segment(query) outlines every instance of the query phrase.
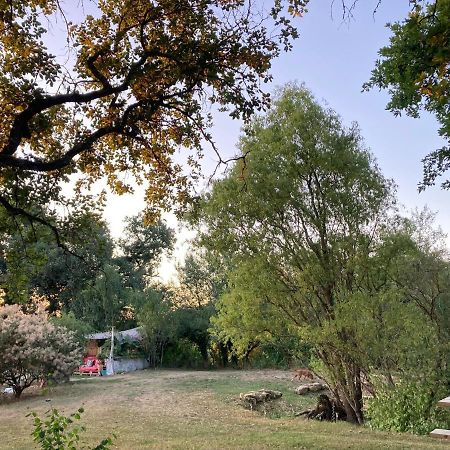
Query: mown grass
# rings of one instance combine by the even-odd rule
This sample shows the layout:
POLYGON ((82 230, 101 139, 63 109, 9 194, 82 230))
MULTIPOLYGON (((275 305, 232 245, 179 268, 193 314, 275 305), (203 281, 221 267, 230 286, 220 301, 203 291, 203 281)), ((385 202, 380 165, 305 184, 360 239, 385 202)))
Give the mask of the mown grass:
POLYGON ((427 437, 418 437, 413 435, 376 432, 364 427, 358 427, 345 423, 324 423, 296 418, 290 413, 304 408, 315 402, 313 397, 299 397, 293 393, 294 384, 290 382, 288 376, 276 378, 281 372, 259 371, 252 372, 225 371, 219 372, 155 371, 150 370, 111 377, 85 379, 45 391, 26 394, 22 400, 0 404, 0 450, 29 450, 35 448, 30 435, 32 428, 31 419, 25 415, 33 410, 41 415, 52 406, 69 414, 82 405, 86 408, 82 421, 87 429, 84 442, 90 445, 97 444, 102 438, 114 433, 119 435, 114 448, 127 450, 154 449, 264 449, 356 449, 360 450, 391 449, 448 449, 448 445, 427 437), (283 391, 283 403, 274 416, 244 409, 238 402, 239 393, 264 387, 283 391))
POLYGON ((243 392, 256 391, 263 388, 273 390, 281 391, 283 395, 281 399, 257 406, 257 411, 273 419, 289 417, 295 417, 295 413, 314 407, 316 403, 317 394, 312 394, 300 396, 294 392, 295 385, 287 379, 279 379, 275 381, 267 380, 266 378, 250 380, 242 380, 238 375, 232 375, 227 378, 223 378, 218 382, 215 378, 193 379, 186 379, 180 382, 176 388, 179 390, 194 392, 199 391, 208 391, 212 392, 224 402, 234 403, 250 409, 249 405, 239 400, 239 393, 243 392))

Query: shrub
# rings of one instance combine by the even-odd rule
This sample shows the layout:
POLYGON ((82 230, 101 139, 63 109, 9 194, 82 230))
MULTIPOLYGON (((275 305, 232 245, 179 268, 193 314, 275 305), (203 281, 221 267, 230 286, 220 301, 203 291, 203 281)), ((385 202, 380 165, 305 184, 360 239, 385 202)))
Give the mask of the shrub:
POLYGON ((86 335, 87 335, 93 332, 93 327, 84 321, 77 319, 73 312, 71 311, 67 313, 63 312, 61 316, 52 318, 51 321, 54 325, 58 326, 63 327, 67 330, 73 331, 76 339, 80 347, 84 347, 86 343, 86 335))
POLYGON ((204 368, 204 362, 201 354, 198 348, 198 346, 187 339, 179 339, 168 347, 163 357, 163 366, 168 367, 177 368, 181 367, 188 368, 204 368))
MULTIPOLYGON (((80 420, 81 416, 85 409, 79 408, 76 412, 67 417, 59 413, 57 409, 52 409, 46 412, 46 420, 41 420, 35 412, 29 413, 34 419, 34 430, 32 434, 35 442, 39 443, 42 450, 73 450, 82 449, 78 446, 80 438, 80 432, 85 431, 85 426, 73 426, 75 420, 80 420)), ((91 450, 109 450, 113 440, 110 436, 100 442, 97 446, 88 448, 91 450)))
POLYGON ((285 337, 287 338, 279 338, 273 337, 273 338, 261 344, 250 356, 249 365, 254 368, 276 368, 287 369, 291 367, 298 367, 309 366, 311 355, 311 349, 309 345, 304 343, 297 338, 285 337))
POLYGON ((445 396, 445 392, 437 392, 431 383, 407 382, 402 382, 394 388, 384 388, 378 393, 376 398, 370 401, 368 407, 368 415, 370 426, 375 428, 400 432, 410 432, 418 434, 427 434, 435 428, 450 428, 450 416, 449 412, 437 407, 436 404, 439 399, 445 396))
POLYGON ((42 312, 38 312, 34 314, 24 314, 17 305, 7 305, 0 308, 0 382, 12 387, 17 398, 22 394, 23 390, 29 387, 37 380, 51 380, 56 382, 66 380, 77 366, 81 357, 80 351, 73 333, 62 327, 58 327, 49 322, 47 315, 42 312))
POLYGON ((115 349, 115 356, 120 356, 126 358, 143 358, 147 356, 142 343, 141 340, 134 340, 129 337, 125 337, 119 344, 115 349))

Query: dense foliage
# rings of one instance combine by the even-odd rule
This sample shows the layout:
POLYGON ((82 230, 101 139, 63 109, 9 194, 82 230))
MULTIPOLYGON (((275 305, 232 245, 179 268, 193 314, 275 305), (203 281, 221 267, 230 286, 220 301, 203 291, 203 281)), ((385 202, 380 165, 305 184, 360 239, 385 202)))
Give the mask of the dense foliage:
POLYGON ((135 308, 140 304, 142 293, 151 282, 163 253, 170 253, 174 240, 173 231, 160 221, 152 225, 144 225, 142 214, 127 218, 126 238, 115 242, 111 237, 106 224, 95 215, 86 213, 79 225, 72 224, 73 234, 69 242, 74 252, 69 253, 58 247, 46 227, 34 228, 24 226, 21 230, 3 234, 0 249, 0 287, 4 294, 4 301, 11 304, 16 303, 25 305, 32 311, 35 307, 34 303, 41 301, 50 313, 55 314, 72 312, 77 320, 81 320, 91 328, 100 331, 113 325, 122 329, 136 326, 135 308))
POLYGON ((86 336, 94 331, 91 325, 85 321, 78 319, 72 311, 68 312, 63 312, 60 316, 50 318, 51 322, 56 326, 62 327, 63 329, 71 331, 74 333, 74 337, 77 341, 80 348, 84 348, 86 344, 86 336))
POLYGON ((384 210, 389 200, 389 185, 373 164, 370 155, 363 149, 357 128, 345 129, 336 114, 320 107, 307 90, 289 86, 283 91, 269 115, 255 120, 241 141, 242 154, 250 152, 246 160, 246 166, 236 166, 227 178, 215 185, 212 193, 205 198, 203 218, 209 230, 205 240, 211 249, 234 255, 235 265, 232 277, 232 287, 224 300, 227 306, 226 321, 230 316, 228 309, 235 310, 237 330, 241 330, 250 325, 252 331, 277 333, 276 329, 288 321, 291 332, 314 342, 316 351, 330 372, 330 382, 348 411, 347 416, 362 423, 362 390, 360 363, 345 351, 345 346, 354 346, 354 331, 345 324, 338 324, 339 307, 366 277, 359 262, 367 259, 371 250, 371 237, 383 219, 384 210), (242 306, 233 309, 233 304, 242 306))
POLYGON ((99 209, 92 204, 84 204, 85 210, 72 212, 61 221, 59 232, 67 236, 63 249, 55 241, 53 231, 43 224, 34 224, 16 217, 10 217, 5 211, 1 211, 2 224, 0 235, 0 287, 5 295, 5 301, 9 303, 27 303, 32 293, 45 296, 49 303, 49 310, 53 312, 61 308, 76 293, 78 288, 94 276, 105 260, 111 259, 113 245, 106 226, 100 216, 99 209))
POLYGON ((114 258, 114 264, 118 266, 127 287, 142 290, 147 286, 152 276, 154 276, 163 252, 169 253, 173 248, 174 240, 174 231, 166 226, 164 222, 158 221, 151 225, 145 223, 143 213, 125 219, 125 226, 122 237, 118 241, 118 250, 121 255, 114 258))
MULTIPOLYGON (((60 187, 75 175, 78 202, 84 187, 90 188, 95 181, 105 179, 113 193, 133 192, 133 182, 146 185, 147 218, 153 219, 159 210, 185 203, 190 195, 190 180, 174 156, 178 150, 192 149, 185 159, 196 174, 202 138, 211 141, 208 130, 211 120, 207 105, 215 104, 233 117, 248 118, 252 112, 268 106, 268 96, 261 90, 261 81, 270 80, 271 61, 282 51, 290 49, 292 40, 297 34, 285 12, 286 3, 276 0, 267 8, 249 1, 198 0, 118 1, 84 2, 82 9, 70 2, 50 0, 13 0, 0 3, 0 125, 0 205, 10 216, 21 216, 33 223, 54 223, 54 218, 44 210, 44 205, 69 204, 60 187), (59 29, 57 40, 48 33, 52 29, 59 29)), ((291 8, 301 11, 304 1, 291 1, 291 8)))
POLYGON ((450 414, 442 408, 436 407, 436 400, 445 397, 448 392, 444 387, 424 379, 417 381, 412 381, 400 382, 397 386, 389 388, 385 387, 378 392, 377 397, 369 402, 368 414, 370 419, 370 425, 375 428, 400 432, 410 432, 418 434, 427 434, 435 428, 448 429, 450 425, 450 414))
POLYGON ((146 350, 150 364, 154 367, 162 365, 165 351, 167 347, 175 337, 176 329, 176 325, 172 319, 173 315, 172 304, 162 292, 151 291, 147 294, 145 303, 138 312, 138 322, 144 334, 144 346, 146 350))

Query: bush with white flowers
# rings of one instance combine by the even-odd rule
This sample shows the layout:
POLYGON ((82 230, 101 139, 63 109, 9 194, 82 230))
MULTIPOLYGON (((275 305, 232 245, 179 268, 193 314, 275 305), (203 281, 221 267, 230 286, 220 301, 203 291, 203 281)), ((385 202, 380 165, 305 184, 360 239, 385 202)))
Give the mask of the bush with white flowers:
POLYGON ((81 357, 81 350, 78 345, 73 332, 62 327, 56 326, 48 321, 48 317, 42 310, 32 314, 25 314, 18 305, 7 305, 0 307, 0 384, 4 384, 12 388, 16 397, 20 397, 23 391, 39 380, 51 380, 57 382, 66 380, 78 365, 81 357))

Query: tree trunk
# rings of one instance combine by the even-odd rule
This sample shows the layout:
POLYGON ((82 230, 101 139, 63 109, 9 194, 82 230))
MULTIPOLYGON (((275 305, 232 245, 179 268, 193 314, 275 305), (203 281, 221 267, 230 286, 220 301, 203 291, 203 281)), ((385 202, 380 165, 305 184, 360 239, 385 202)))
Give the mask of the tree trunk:
POLYGON ((248 344, 246 351, 243 358, 246 363, 248 363, 250 362, 250 358, 251 352, 259 346, 259 343, 255 343, 251 342, 253 343, 248 344))
POLYGON ((202 358, 204 365, 208 363, 209 359, 208 352, 208 337, 206 336, 201 336, 201 337, 197 339, 194 341, 198 348, 202 357, 202 358))
POLYGON ((347 421, 351 423, 358 423, 358 420, 353 410, 353 409, 347 401, 345 401, 343 405, 344 408, 346 412, 347 417, 347 421))
POLYGON ((336 355, 334 351, 327 352, 323 350, 318 354, 325 365, 330 376, 329 384, 337 401, 345 411, 347 416, 347 421, 353 423, 360 424, 364 423, 361 373, 361 368, 353 361, 345 355, 336 355))
POLYGON ((347 415, 347 421, 352 423, 363 424, 364 421, 363 408, 362 387, 360 373, 361 373, 360 368, 350 364, 350 367, 345 368, 346 375, 345 379, 341 379, 337 384, 337 389, 342 405, 347 415))
POLYGON ((165 343, 161 342, 160 353, 160 366, 161 368, 163 364, 164 348, 164 344, 165 343))
POLYGON ((221 364, 222 368, 226 368, 228 365, 228 350, 226 345, 219 341, 218 346, 220 356, 221 364))
POLYGON ((16 399, 19 399, 22 393, 25 388, 21 386, 16 385, 14 386, 13 387, 14 395, 16 399))

